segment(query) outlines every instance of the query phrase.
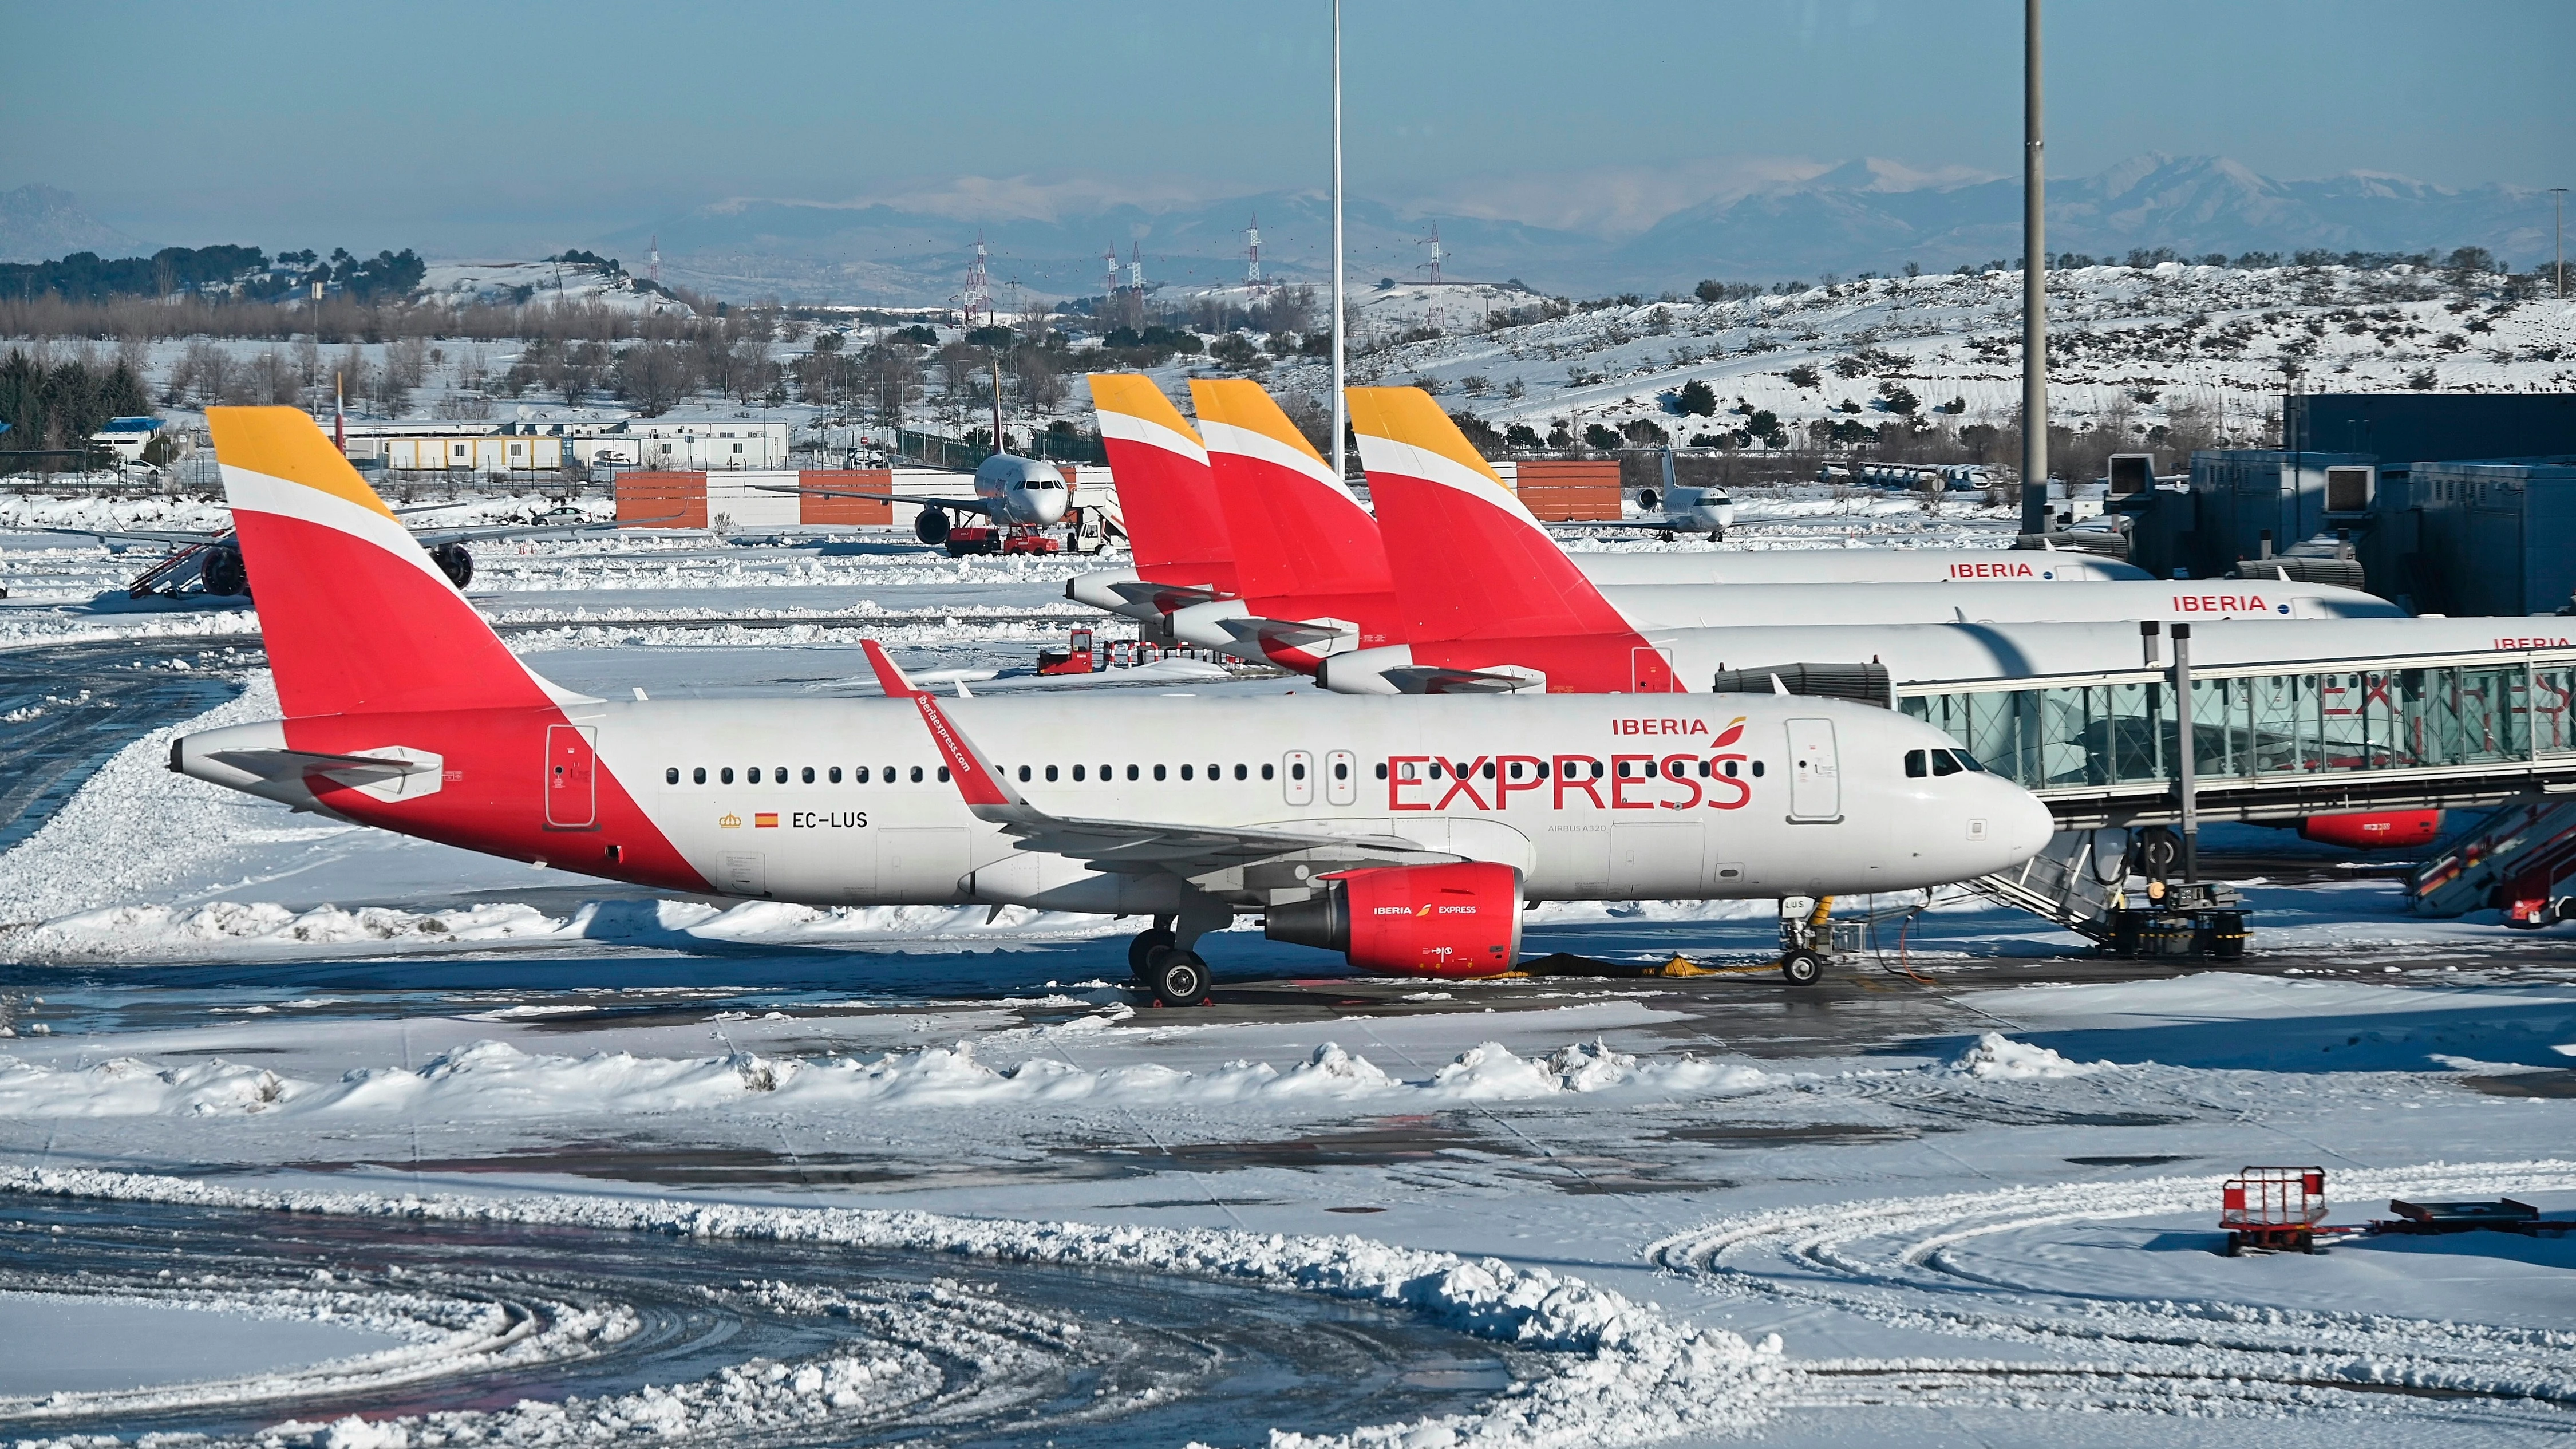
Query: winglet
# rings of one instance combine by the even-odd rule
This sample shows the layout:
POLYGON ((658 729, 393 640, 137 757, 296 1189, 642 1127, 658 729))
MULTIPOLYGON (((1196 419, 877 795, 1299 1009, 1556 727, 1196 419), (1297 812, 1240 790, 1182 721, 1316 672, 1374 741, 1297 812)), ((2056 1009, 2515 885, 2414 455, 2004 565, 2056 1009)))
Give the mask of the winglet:
POLYGON ((979 815, 995 807, 1025 809, 1024 803, 1001 774, 949 719, 934 696, 914 685, 875 640, 862 640, 862 647, 888 697, 909 698, 915 705, 965 803, 979 815))
POLYGON ((889 697, 912 697, 922 693, 890 658, 879 644, 872 639, 862 639, 862 648, 879 683, 889 697))

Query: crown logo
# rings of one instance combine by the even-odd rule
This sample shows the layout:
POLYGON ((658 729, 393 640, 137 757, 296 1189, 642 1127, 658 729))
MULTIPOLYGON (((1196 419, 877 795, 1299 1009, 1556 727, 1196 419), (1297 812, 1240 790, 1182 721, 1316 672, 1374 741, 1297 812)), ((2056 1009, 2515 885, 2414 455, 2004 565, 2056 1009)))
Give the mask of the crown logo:
POLYGON ((731 813, 727 813, 719 818, 718 823, 719 827, 725 829, 739 829, 742 823, 740 817, 731 813))

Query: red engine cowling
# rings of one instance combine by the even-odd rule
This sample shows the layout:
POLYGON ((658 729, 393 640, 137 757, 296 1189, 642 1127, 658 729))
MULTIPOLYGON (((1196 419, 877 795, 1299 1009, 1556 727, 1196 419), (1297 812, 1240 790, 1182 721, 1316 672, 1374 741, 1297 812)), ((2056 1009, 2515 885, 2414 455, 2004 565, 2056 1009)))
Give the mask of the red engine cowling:
POLYGON ((1518 958, 1521 924, 1520 873, 1505 864, 1472 863, 1364 868, 1321 878, 1318 892, 1307 900, 1270 908, 1265 933, 1269 939, 1343 952, 1353 968, 1386 974, 1459 978, 1497 975, 1510 970, 1518 958))
POLYGON ((2302 821, 2298 831, 2303 839, 2359 850, 2376 850, 2425 845, 2435 839, 2440 832, 2444 813, 2439 809, 2311 816, 2302 821))

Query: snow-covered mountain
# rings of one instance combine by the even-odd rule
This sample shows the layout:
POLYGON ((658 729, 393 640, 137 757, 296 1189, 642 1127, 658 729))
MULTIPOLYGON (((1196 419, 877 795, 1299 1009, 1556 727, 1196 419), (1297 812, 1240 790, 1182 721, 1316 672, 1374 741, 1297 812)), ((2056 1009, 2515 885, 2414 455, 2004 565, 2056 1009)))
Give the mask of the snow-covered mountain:
MULTIPOLYGON (((1321 193, 1284 191, 1220 199, 1118 199, 1107 191, 963 181, 937 194, 841 205, 779 200, 731 200, 621 232, 598 244, 633 261, 658 234, 666 277, 723 297, 937 304, 957 293, 978 232, 992 249, 991 279, 1053 298, 1101 291, 1105 249, 1142 248, 1148 282, 1194 289, 1242 279, 1245 226, 1258 214, 1269 276, 1320 278, 1330 225, 1321 193)), ((1437 222, 1450 276, 1526 283, 1570 295, 1686 290, 1701 277, 1759 281, 1898 270, 1910 261, 1937 270, 2019 256, 2018 178, 1932 179, 1881 160, 1855 160, 1801 180, 1733 190, 1671 212, 1640 232, 1606 216, 1595 230, 1495 219, 1502 207, 1476 207, 1482 219, 1356 197, 1347 208, 1350 273, 1361 285, 1422 277, 1428 228, 1437 222)), ((2525 266, 2549 247, 2548 195, 2498 184, 2455 190, 2369 172, 2294 182, 2267 178, 2227 158, 2144 155, 2050 186, 2050 249, 2106 256, 2167 247, 2188 256, 2255 251, 2415 252, 2478 245, 2525 266)))
POLYGON ((111 258, 139 255, 150 250, 148 245, 87 215, 78 208, 74 194, 49 186, 30 184, 0 194, 0 262, 40 262, 87 250, 111 258))

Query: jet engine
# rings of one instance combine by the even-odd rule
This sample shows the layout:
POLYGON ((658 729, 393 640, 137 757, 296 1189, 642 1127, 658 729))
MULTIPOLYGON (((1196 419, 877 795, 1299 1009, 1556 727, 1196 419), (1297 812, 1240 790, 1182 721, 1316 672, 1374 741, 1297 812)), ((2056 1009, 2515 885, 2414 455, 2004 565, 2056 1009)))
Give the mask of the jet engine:
POLYGON ((2302 839, 2359 850, 2380 850, 2423 845, 2435 840, 2442 828, 2443 810, 2392 811, 2315 816, 2303 819, 2298 828, 2302 839))
POLYGON ((915 531, 917 539, 925 545, 936 547, 946 543, 950 532, 950 517, 946 510, 933 507, 925 507, 920 510, 915 519, 915 531))
POLYGON ((199 565, 199 579, 207 594, 223 597, 232 597, 248 594, 250 587, 242 555, 238 549, 226 545, 207 547, 199 565))
POLYGON ((1372 867, 1337 873, 1317 880, 1318 892, 1306 900, 1270 907, 1264 934, 1272 940, 1343 952, 1353 968, 1395 975, 1459 978, 1493 976, 1510 970, 1517 961, 1521 930, 1520 875, 1512 866, 1469 862, 1437 865, 1372 867))
POLYGON ((474 566, 471 554, 463 543, 450 542, 429 549, 432 560, 460 591, 470 586, 474 573, 474 566))

